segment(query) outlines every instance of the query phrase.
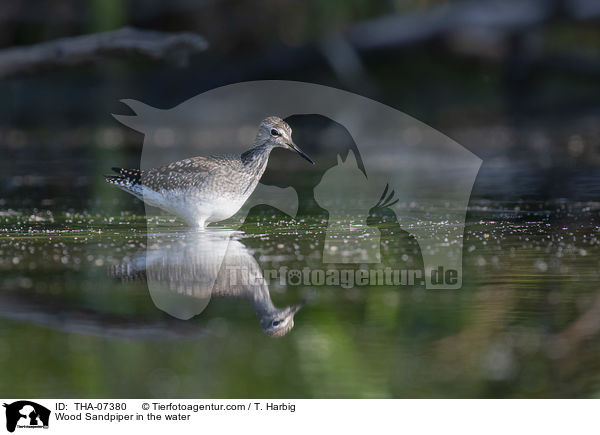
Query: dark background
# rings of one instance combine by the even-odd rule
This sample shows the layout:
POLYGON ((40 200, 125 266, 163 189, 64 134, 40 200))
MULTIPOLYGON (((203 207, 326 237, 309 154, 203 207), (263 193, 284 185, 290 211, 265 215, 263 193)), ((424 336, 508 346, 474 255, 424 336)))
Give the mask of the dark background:
MULTIPOLYGON (((0 318, 0 397, 599 397, 600 308, 598 246, 600 179, 600 4, 597 0, 415 1, 227 1, 221 0, 115 1, 13 1, 0 5, 0 318), (483 159, 467 214, 463 259, 465 284, 460 291, 427 291, 423 288, 318 289, 317 298, 297 314, 295 330, 279 341, 264 336, 247 301, 213 300, 202 316, 180 324, 153 306, 145 282, 116 280, 106 272, 146 247, 144 204, 106 184, 102 176, 111 166, 138 167, 144 137, 118 123, 110 113, 130 114, 119 99, 131 98, 159 108, 170 108, 206 90, 234 82, 263 79, 299 80, 336 87, 386 103, 448 135, 483 159), (75 59, 47 41, 119 30, 126 26, 165 33, 153 36, 142 32, 138 45, 146 38, 163 40, 184 31, 205 39, 207 47, 185 45, 149 56, 143 49, 127 46, 88 50, 87 55, 75 59), (146 341, 145 327, 161 336, 179 333, 190 340, 146 341)), ((313 226, 256 227, 242 239, 256 257, 267 257, 260 265, 276 269, 304 248, 312 250, 313 226)), ((297 303, 311 289, 270 287, 276 306, 297 303)), ((406 256, 418 266, 421 256, 409 246, 406 256)), ((68 38, 63 44, 81 44, 68 38)))
POLYGON ((306 81, 337 87, 381 101, 418 119, 447 134, 480 156, 485 161, 474 194, 488 198, 560 197, 596 199, 599 191, 589 180, 597 176, 600 102, 600 8, 594 0, 534 1, 525 0, 460 2, 444 1, 268 1, 246 2, 220 1, 89 1, 16 1, 3 4, 0 13, 0 46, 9 49, 61 38, 112 30, 125 26, 169 32, 191 32, 205 37, 209 48, 178 58, 150 59, 146 56, 106 54, 72 65, 37 64, 2 76, 0 83, 0 145, 2 149, 2 197, 17 199, 37 187, 64 189, 74 185, 87 190, 107 167, 100 154, 122 155, 122 161, 135 166, 143 138, 119 125, 109 114, 130 112, 118 100, 131 97, 156 107, 169 108, 207 89, 246 80, 282 79, 306 81))

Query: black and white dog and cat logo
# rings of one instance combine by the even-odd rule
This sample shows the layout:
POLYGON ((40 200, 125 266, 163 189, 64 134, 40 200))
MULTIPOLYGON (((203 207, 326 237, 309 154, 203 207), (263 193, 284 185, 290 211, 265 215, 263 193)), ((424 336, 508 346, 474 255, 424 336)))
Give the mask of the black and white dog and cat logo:
POLYGON ((14 432, 16 428, 23 429, 31 429, 48 428, 51 411, 45 407, 34 402, 25 400, 21 400, 8 404, 4 404, 6 416, 6 429, 10 432, 14 432))

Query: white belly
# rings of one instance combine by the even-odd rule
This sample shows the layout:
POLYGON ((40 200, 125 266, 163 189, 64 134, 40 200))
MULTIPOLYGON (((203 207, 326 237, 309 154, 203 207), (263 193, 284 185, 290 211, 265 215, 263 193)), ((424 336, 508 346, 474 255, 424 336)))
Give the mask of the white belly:
POLYGON ((245 199, 241 201, 240 200, 236 201, 223 199, 219 199, 215 201, 206 201, 198 204, 197 209, 199 214, 197 215, 206 216, 206 222, 215 222, 227 219, 231 217, 237 213, 245 202, 245 199))
POLYGON ((203 227, 210 222, 216 222, 230 218, 238 212, 248 197, 240 198, 236 200, 228 198, 221 198, 199 199, 181 192, 174 191, 166 192, 156 192, 146 188, 143 192, 143 200, 148 204, 162 209, 168 212, 176 215, 183 219, 191 226, 203 227))

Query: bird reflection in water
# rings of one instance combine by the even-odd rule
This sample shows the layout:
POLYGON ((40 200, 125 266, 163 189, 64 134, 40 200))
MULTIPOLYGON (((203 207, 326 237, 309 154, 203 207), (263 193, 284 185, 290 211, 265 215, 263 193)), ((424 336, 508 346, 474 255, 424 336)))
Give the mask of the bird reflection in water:
POLYGON ((268 285, 257 262, 247 249, 236 237, 238 232, 227 230, 212 229, 208 231, 195 231, 149 235, 146 256, 127 264, 121 264, 113 274, 122 278, 146 278, 151 297, 158 308, 177 318, 187 320, 201 313, 206 307, 212 297, 241 298, 250 300, 252 304, 263 332, 271 337, 283 337, 294 327, 294 316, 305 303, 279 308, 272 303, 268 285))

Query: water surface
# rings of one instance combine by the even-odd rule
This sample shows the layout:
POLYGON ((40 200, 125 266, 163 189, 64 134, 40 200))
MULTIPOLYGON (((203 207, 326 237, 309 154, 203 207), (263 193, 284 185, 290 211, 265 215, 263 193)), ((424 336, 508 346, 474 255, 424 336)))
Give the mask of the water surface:
MULTIPOLYGON (((588 397, 599 394, 600 306, 597 233, 600 202, 557 199, 504 201, 475 198, 470 202, 464 240, 464 277, 462 290, 425 290, 424 285, 388 286, 282 286, 276 279, 266 283, 273 306, 284 307, 308 300, 295 317, 295 327, 282 338, 272 338, 263 332, 253 300, 235 295, 214 295, 199 316, 184 322, 158 309, 149 291, 146 274, 134 267, 146 252, 148 237, 168 237, 171 243, 189 240, 189 231, 170 217, 156 218, 162 232, 149 234, 139 203, 123 204, 125 212, 99 213, 96 201, 88 210, 12 209, 1 211, 0 258, 0 320, 3 332, 0 343, 4 396, 131 397, 588 397)), ((293 220, 259 207, 232 237, 237 255, 263 269, 314 267, 320 260, 311 257, 325 238, 322 215, 293 220)), ((422 268, 419 245, 391 221, 370 222, 381 233, 382 264, 394 267, 422 268)))

